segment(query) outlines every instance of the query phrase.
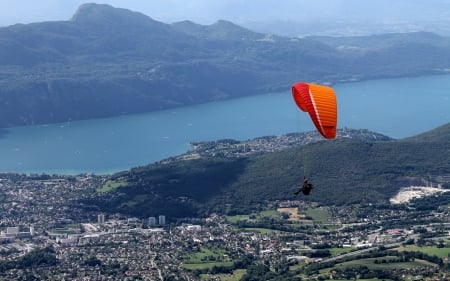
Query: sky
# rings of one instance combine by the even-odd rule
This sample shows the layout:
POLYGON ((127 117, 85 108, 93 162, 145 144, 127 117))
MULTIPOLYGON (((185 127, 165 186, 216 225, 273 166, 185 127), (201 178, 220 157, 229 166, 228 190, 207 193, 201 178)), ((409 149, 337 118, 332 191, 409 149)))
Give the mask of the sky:
POLYGON ((220 19, 228 20, 238 23, 257 21, 285 20, 304 21, 314 21, 333 20, 337 18, 351 20, 356 19, 377 20, 381 19, 396 20, 432 20, 442 18, 450 18, 450 0, 301 0, 105 0, 101 1, 71 0, 0 0, 0 26, 6 26, 18 23, 27 23, 44 21, 69 20, 81 4, 90 2, 110 4, 115 7, 128 9, 142 13, 155 19, 166 23, 170 23, 183 20, 189 20, 202 24, 211 24, 220 19))

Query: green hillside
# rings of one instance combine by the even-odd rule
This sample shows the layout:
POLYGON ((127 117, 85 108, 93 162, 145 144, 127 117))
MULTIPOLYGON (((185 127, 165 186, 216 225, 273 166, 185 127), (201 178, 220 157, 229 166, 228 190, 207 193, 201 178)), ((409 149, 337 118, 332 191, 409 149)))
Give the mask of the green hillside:
POLYGON ((428 132, 420 134, 419 135, 404 139, 404 141, 415 142, 429 142, 431 143, 442 142, 444 143, 449 141, 450 137, 450 123, 448 123, 432 130, 428 132))
MULTIPOLYGON (((99 206, 104 211, 127 213, 140 216, 155 215, 155 212, 163 212, 169 216, 178 217, 207 214, 211 212, 237 214, 265 208, 267 201, 296 199, 293 193, 305 174, 316 187, 309 197, 301 196, 302 200, 309 200, 328 205, 340 205, 360 203, 385 203, 402 187, 421 183, 425 180, 450 186, 446 179, 450 178, 450 137, 450 124, 441 127, 411 139, 399 140, 370 141, 357 138, 338 138, 332 141, 321 141, 292 147, 276 152, 252 154, 245 157, 203 156, 197 159, 188 160, 181 158, 137 168, 111 176, 111 180, 124 184, 109 192, 101 192, 88 203, 99 206)), ((350 132, 349 137, 357 133, 350 132)))

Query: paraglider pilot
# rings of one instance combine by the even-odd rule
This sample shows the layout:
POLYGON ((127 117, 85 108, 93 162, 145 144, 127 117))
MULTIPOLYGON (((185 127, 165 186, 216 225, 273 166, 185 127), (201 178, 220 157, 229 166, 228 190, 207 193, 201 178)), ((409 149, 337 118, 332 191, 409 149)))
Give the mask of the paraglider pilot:
POLYGON ((301 192, 305 195, 309 195, 310 191, 313 189, 313 185, 310 183, 309 183, 307 178, 305 176, 304 179, 302 187, 297 190, 294 194, 297 195, 301 192))

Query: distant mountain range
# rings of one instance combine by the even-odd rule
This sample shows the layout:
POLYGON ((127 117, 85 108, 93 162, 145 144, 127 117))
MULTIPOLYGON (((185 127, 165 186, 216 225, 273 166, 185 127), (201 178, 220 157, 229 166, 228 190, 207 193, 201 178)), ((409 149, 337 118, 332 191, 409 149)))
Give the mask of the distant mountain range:
MULTIPOLYGON (((125 213, 141 217, 151 216, 157 213, 163 213, 171 217, 199 216, 213 212, 224 214, 244 214, 256 210, 266 208, 268 203, 278 200, 301 200, 312 201, 329 206, 349 205, 362 203, 389 204, 389 199, 397 193, 400 188, 412 185, 439 184, 444 188, 450 188, 450 123, 417 136, 396 141, 367 131, 347 130, 334 140, 318 141, 285 149, 281 151, 252 154, 244 157, 226 157, 225 151, 209 157, 180 158, 133 169, 129 171, 112 175, 109 179, 114 182, 113 186, 122 186, 112 191, 98 194, 84 203, 91 208, 95 206, 101 211, 125 213), (304 175, 316 186, 309 196, 294 196, 294 192, 302 181, 304 175)), ((214 152, 214 146, 221 148, 223 144, 219 143, 209 145, 208 150, 214 152)))
POLYGON ((85 4, 80 7, 71 20, 66 21, 19 24, 0 29, 0 127, 78 120, 157 110, 289 89, 292 83, 299 80, 326 83, 357 80, 444 73, 450 69, 450 39, 427 33, 392 34, 364 37, 347 37, 343 38, 321 37, 293 38, 257 33, 223 20, 206 26, 187 21, 169 24, 156 21, 142 14, 105 5, 85 4))

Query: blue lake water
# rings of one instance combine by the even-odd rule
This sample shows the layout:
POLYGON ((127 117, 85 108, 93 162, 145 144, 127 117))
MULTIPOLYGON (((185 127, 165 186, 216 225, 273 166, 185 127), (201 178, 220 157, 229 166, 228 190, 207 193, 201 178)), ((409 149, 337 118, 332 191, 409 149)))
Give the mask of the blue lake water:
MULTIPOLYGON (((194 141, 214 140, 228 138, 243 140, 269 135, 279 135, 292 132, 314 130, 313 126, 306 114, 297 109, 291 97, 290 88, 283 92, 205 104, 149 113, 66 123, 0 129, 0 172, 77 174, 86 172, 102 174, 115 172, 150 163, 172 156, 180 154, 190 149, 190 143, 194 141)), ((339 115, 338 126, 358 129, 363 128, 379 132, 395 138, 403 138, 421 133, 450 122, 450 75, 380 80, 339 84, 334 86, 337 95, 339 115)))

